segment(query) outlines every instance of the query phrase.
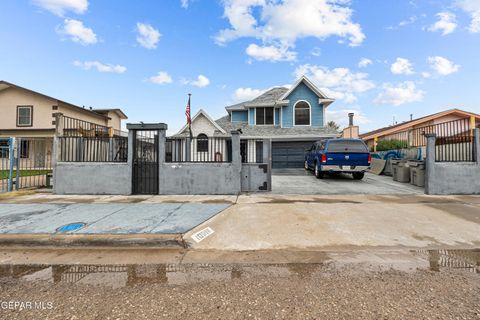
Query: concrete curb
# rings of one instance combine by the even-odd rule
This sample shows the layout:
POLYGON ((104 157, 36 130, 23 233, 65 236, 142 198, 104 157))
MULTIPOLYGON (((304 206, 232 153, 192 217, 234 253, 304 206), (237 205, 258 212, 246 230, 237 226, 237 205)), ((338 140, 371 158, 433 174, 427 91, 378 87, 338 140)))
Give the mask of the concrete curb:
POLYGON ((43 247, 49 246, 58 247, 143 247, 166 248, 186 248, 186 244, 182 238, 181 234, 128 234, 123 235, 115 234, 64 234, 60 235, 56 234, 2 234, 0 237, 0 245, 5 247, 12 246, 43 247))

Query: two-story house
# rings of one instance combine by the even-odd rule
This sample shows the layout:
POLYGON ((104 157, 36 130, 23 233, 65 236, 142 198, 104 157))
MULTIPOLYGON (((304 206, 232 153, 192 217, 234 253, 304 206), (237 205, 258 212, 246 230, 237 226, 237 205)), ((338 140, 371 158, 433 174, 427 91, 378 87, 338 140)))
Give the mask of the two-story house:
MULTIPOLYGON (((255 161, 261 153, 261 139, 272 139, 272 168, 299 168, 303 167, 305 149, 311 146, 312 142, 326 138, 340 137, 340 133, 325 126, 326 122, 325 114, 327 107, 335 101, 328 97, 307 78, 303 76, 289 88, 280 87, 272 88, 255 99, 226 107, 227 115, 215 121, 202 109, 192 119, 192 133, 202 150, 208 148, 208 138, 229 136, 232 130, 241 130, 242 148, 242 158, 247 161, 255 161)), ((174 137, 185 137, 189 135, 188 127, 184 126, 174 137)))

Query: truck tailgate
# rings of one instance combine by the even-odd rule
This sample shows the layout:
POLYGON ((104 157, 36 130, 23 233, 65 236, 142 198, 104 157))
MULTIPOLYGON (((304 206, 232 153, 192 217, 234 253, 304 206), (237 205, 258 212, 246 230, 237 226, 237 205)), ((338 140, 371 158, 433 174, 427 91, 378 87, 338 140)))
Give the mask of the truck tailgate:
POLYGON ((369 165, 368 161, 369 153, 327 153, 327 160, 326 165, 331 165, 354 166, 367 166, 369 165))

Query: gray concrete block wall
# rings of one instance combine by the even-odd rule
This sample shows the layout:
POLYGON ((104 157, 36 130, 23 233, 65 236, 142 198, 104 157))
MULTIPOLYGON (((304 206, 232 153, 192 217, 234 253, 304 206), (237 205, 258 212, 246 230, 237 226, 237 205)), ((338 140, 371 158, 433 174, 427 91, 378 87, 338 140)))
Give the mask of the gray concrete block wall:
POLYGON ((269 172, 268 168, 269 164, 247 163, 242 164, 241 177, 241 192, 252 192, 271 191, 271 185, 269 172))
POLYGON ((56 162, 55 169, 54 194, 78 194, 101 195, 130 195, 132 183, 131 172, 131 166, 127 163, 104 163, 82 162, 56 162))
POLYGON ((480 140, 479 129, 475 129, 475 142, 476 162, 435 162, 435 136, 431 135, 427 137, 427 149, 425 183, 425 193, 432 195, 467 194, 480 194, 480 140))
POLYGON ((240 177, 240 168, 232 163, 165 163, 160 166, 159 185, 159 194, 175 195, 232 195, 240 193, 241 188, 240 177))

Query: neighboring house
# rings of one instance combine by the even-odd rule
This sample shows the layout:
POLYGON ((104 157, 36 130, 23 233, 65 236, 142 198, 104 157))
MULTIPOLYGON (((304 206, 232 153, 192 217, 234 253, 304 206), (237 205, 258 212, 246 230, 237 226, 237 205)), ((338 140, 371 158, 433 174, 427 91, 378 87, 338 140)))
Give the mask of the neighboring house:
POLYGON ((64 116, 81 120, 112 128, 116 130, 121 130, 121 121, 128 118, 120 109, 92 109, 80 107, 70 103, 19 86, 5 81, 0 81, 0 111, 2 115, 0 118, 0 137, 53 137, 55 130, 55 113, 62 113, 64 116))
MULTIPOLYGON (((246 162, 260 162, 262 158, 262 139, 272 139, 272 168, 303 168, 305 149, 311 146, 313 142, 322 139, 339 137, 340 133, 324 126, 327 122, 325 117, 326 109, 334 100, 328 97, 322 92, 306 77, 302 77, 289 88, 277 87, 269 90, 253 100, 240 103, 226 107, 227 115, 215 121, 202 109, 192 119, 192 133, 195 138, 192 151, 195 156, 200 152, 208 153, 212 143, 216 143, 214 138, 229 137, 232 130, 241 130, 242 148, 242 160, 246 162)), ((173 138, 185 138, 189 136, 188 127, 184 126, 173 138)), ((222 144, 219 151, 215 150, 215 157, 225 159, 229 157, 222 148, 228 147, 222 144)))
MULTIPOLYGON (((374 145, 376 140, 387 139, 396 139, 400 134, 414 129, 431 126, 463 119, 470 119, 464 122, 471 128, 480 126, 480 115, 458 109, 451 109, 440 112, 397 124, 361 134, 360 136, 371 149, 374 145)), ((442 132, 446 134, 457 134, 467 130, 461 126, 452 124, 451 129, 446 124, 446 129, 453 132, 442 132)), ((413 139, 419 139, 417 138, 413 137, 413 139)), ((440 136, 442 133, 438 133, 440 136)))
MULTIPOLYGON (((120 109, 93 109, 80 107, 72 104, 20 86, 4 81, 0 81, 0 138, 28 138, 31 140, 23 139, 20 148, 20 157, 23 159, 35 159, 36 162, 44 162, 47 157, 49 159, 52 153, 52 140, 55 133, 56 124, 55 121, 55 114, 60 113, 67 117, 83 121, 110 128, 121 131, 121 121, 128 118, 120 109)), ((6 147, 8 141, 0 139, 0 147, 2 147, 2 152, 1 157, 7 157, 6 147)))

